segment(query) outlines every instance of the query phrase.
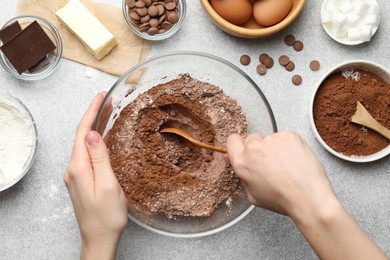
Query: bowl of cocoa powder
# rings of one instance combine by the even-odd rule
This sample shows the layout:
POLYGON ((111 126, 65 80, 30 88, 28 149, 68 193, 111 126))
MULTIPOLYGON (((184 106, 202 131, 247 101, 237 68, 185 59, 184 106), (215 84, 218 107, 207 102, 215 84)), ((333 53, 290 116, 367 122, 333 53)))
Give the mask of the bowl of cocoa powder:
POLYGON ((242 184, 223 154, 194 147, 178 136, 160 133, 164 127, 175 127, 187 131, 197 139, 209 144, 226 147, 227 136, 236 132, 244 137, 253 132, 269 135, 277 130, 273 113, 265 97, 255 82, 236 66, 218 57, 198 52, 172 52, 150 58, 133 67, 120 78, 109 91, 100 109, 93 128, 101 133, 108 147, 113 170, 126 196, 130 219, 146 229, 161 234, 178 237, 197 237, 212 234, 225 229, 236 223, 248 214, 255 207, 248 202, 242 184))
POLYGON ((390 140, 381 135, 373 130, 351 122, 351 117, 355 114, 357 102, 360 101, 363 105, 374 118, 385 127, 390 128, 390 71, 382 66, 373 62, 361 60, 353 60, 338 65, 331 69, 320 79, 312 98, 310 108, 310 119, 312 128, 316 138, 323 147, 332 154, 342 159, 353 162, 371 162, 382 158, 390 154, 390 140))

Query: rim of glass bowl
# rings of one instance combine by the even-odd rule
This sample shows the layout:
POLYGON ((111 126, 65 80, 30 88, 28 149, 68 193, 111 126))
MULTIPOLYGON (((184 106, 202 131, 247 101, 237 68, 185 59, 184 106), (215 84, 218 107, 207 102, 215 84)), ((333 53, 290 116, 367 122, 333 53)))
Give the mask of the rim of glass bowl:
MULTIPOLYGON (((263 101, 271 120, 273 132, 277 132, 276 121, 272 110, 268 101, 263 93, 255 82, 243 71, 238 67, 231 63, 219 57, 206 53, 194 51, 176 51, 172 52, 169 52, 151 57, 142 61, 131 68, 119 78, 109 90, 100 107, 96 118, 93 127, 96 131, 100 123, 99 119, 103 111, 104 106, 110 97, 111 94, 119 84, 125 80, 132 72, 137 71, 141 67, 150 62, 166 57, 185 55, 199 56, 205 58, 209 58, 228 66, 237 72, 248 81, 257 92, 263 101)), ((133 222, 146 229, 155 233, 172 237, 187 238, 203 237, 217 233, 230 227, 242 220, 255 206, 251 204, 248 208, 235 218, 229 222, 223 225, 213 229, 196 233, 177 233, 165 231, 152 227, 140 221, 129 213, 128 216, 133 222)))
POLYGON ((37 128, 36 123, 31 113, 27 107, 22 101, 15 97, 11 95, 0 90, 0 96, 2 96, 12 101, 19 106, 19 108, 25 112, 29 117, 30 118, 33 129, 34 140, 32 146, 30 154, 20 175, 16 178, 10 182, 3 186, 0 186, 0 192, 5 190, 11 187, 21 180, 27 173, 30 169, 33 163, 36 156, 38 145, 38 132, 37 128))
POLYGON ((50 75, 56 68, 61 59, 63 50, 63 45, 61 37, 58 31, 54 25, 50 22, 40 17, 34 16, 17 16, 8 21, 4 24, 2 28, 3 28, 16 21, 23 22, 27 22, 36 20, 39 24, 43 25, 45 29, 48 29, 51 34, 54 38, 55 43, 56 47, 54 58, 51 62, 47 67, 47 68, 37 73, 28 74, 24 72, 21 74, 18 73, 8 61, 5 60, 7 59, 1 51, 0 56, 1 57, 0 62, 3 67, 7 71, 16 78, 29 81, 38 80, 42 79, 50 75))
POLYGON ((127 23, 133 32, 138 36, 144 39, 152 41, 157 41, 164 40, 174 35, 180 28, 186 16, 187 8, 186 0, 179 0, 179 21, 173 25, 171 29, 164 33, 152 35, 150 35, 146 33, 140 32, 138 28, 133 25, 130 21, 130 18, 128 14, 128 8, 126 4, 126 0, 122 0, 122 9, 123 15, 127 23))
POLYGON ((314 103, 317 94, 324 80, 330 75, 335 72, 342 71, 343 69, 354 68, 360 68, 364 70, 370 71, 379 76, 386 81, 388 81, 378 74, 378 71, 383 72, 389 79, 390 84, 390 71, 384 67, 377 63, 366 60, 351 60, 336 65, 329 69, 318 81, 311 97, 309 114, 310 120, 310 125, 316 139, 325 150, 337 157, 346 161, 362 163, 372 162, 384 158, 390 154, 390 145, 378 152, 370 155, 364 156, 350 156, 344 155, 338 152, 333 149, 323 140, 318 131, 314 121, 314 115, 313 111, 314 103), (369 69, 365 68, 369 67, 369 69), (376 70, 376 72, 372 71, 376 70))

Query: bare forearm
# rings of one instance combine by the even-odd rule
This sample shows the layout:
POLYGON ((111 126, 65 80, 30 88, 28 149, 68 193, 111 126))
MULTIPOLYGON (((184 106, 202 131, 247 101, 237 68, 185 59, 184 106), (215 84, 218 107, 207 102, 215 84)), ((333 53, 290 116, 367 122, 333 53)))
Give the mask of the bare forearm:
POLYGON ((97 243, 89 244, 83 241, 81 247, 81 252, 80 259, 83 260, 94 260, 98 259, 101 260, 115 260, 119 241, 111 242, 107 242, 97 243))
POLYGON ((320 210, 313 211, 309 209, 302 212, 300 215, 293 218, 295 222, 303 234, 318 256, 322 259, 388 259, 381 250, 357 224, 336 199, 329 201, 327 207, 320 210))

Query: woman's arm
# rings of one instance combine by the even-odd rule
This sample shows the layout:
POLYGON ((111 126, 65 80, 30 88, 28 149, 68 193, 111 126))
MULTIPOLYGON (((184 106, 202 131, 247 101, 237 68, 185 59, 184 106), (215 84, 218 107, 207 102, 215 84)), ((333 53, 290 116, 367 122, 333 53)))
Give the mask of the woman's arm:
POLYGON ((238 135, 233 135, 228 138, 227 145, 229 159, 236 173, 240 178, 246 190, 249 201, 255 205, 282 214, 290 216, 314 250, 321 259, 387 259, 383 252, 378 248, 355 222, 341 205, 332 188, 322 165, 303 139, 295 133, 289 132, 281 132, 263 138, 260 134, 252 134, 244 140, 238 135))

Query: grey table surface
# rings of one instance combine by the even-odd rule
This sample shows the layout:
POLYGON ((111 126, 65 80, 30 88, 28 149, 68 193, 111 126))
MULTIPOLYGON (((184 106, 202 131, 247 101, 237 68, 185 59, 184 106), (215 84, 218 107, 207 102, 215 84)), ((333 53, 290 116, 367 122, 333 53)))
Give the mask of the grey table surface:
MULTIPOLYGON (((279 130, 292 130, 302 135, 319 157, 325 168, 336 193, 345 207, 361 226, 386 253, 390 256, 390 161, 388 157, 374 163, 364 164, 349 163, 338 159, 324 150, 315 139, 309 124, 309 103, 315 86, 320 77, 334 65, 351 59, 366 59, 389 67, 390 55, 390 21, 388 15, 390 11, 390 1, 378 0, 382 8, 381 26, 371 42, 357 46, 343 46, 332 40, 324 31, 319 19, 321 0, 308 1, 301 15, 293 24, 273 36, 261 39, 244 39, 231 36, 223 32, 211 23, 199 1, 189 0, 187 17, 180 31, 170 39, 154 44, 149 56, 175 50, 193 50, 207 52, 221 57, 241 67, 259 86, 267 98, 273 110, 279 130), (258 63, 254 61, 247 67, 240 66, 239 57, 246 52, 255 61, 261 52, 266 52, 276 60, 282 54, 288 54, 296 63, 296 73, 303 75, 303 84, 297 88, 291 84, 291 74, 277 64, 264 76, 259 76, 254 69, 258 63), (304 50, 298 53, 284 44, 283 37, 291 33, 306 44, 304 50), (318 59, 322 66, 319 72, 312 72, 307 65, 313 59, 318 59)), ((0 89, 20 98, 31 111, 37 123, 39 134, 39 146, 36 159, 32 168, 20 182, 11 188, 0 193, 0 259, 75 259, 79 257, 80 241, 79 232, 71 203, 63 182, 63 173, 69 158, 76 126, 92 98, 97 92, 109 89, 118 78, 92 69, 83 65, 63 59, 57 71, 47 79, 35 82, 26 82, 15 79, 0 68, 0 89)), ((117 259, 313 259, 318 258, 290 219, 265 210, 256 208, 240 222, 224 231, 207 237, 191 239, 170 238, 147 231, 130 221, 120 242, 117 259)), ((16 0, 1 0, 0 25, 12 18, 17 4, 16 0)), ((120 7, 120 0, 102 1, 120 7)))

